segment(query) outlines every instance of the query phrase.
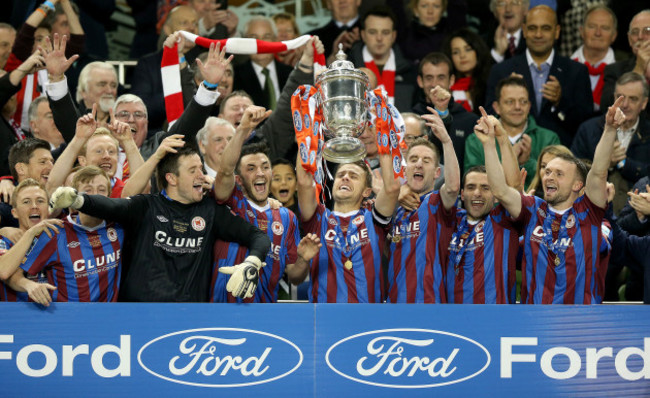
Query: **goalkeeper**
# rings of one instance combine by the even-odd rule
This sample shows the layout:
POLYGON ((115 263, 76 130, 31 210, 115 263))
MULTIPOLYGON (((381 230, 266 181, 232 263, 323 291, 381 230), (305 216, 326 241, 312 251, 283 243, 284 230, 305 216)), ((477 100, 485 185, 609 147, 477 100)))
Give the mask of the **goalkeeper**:
POLYGON ((52 208, 71 207, 89 215, 121 223, 126 231, 123 265, 123 280, 119 295, 119 301, 160 302, 207 302, 208 298, 213 259, 213 248, 216 238, 237 242, 250 248, 250 255, 240 264, 234 266, 226 289, 235 296, 244 298, 252 297, 257 285, 259 270, 263 265, 262 261, 270 247, 270 240, 263 232, 239 217, 232 214, 226 206, 216 204, 212 197, 204 196, 205 178, 200 157, 196 149, 184 143, 181 135, 172 135, 164 140, 156 152, 130 179, 137 181, 148 180, 155 168, 158 186, 163 190, 158 194, 138 195, 125 199, 112 199, 96 195, 78 195, 74 188, 60 187, 52 194, 50 202, 52 208))

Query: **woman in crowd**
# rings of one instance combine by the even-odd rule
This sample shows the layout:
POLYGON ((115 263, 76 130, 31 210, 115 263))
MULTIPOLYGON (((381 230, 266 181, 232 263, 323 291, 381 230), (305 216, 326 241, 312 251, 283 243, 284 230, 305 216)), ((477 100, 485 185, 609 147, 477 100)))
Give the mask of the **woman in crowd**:
POLYGON ((485 104, 485 90, 492 62, 488 47, 480 36, 467 28, 461 28, 448 35, 443 45, 443 52, 452 60, 454 67, 455 83, 450 87, 454 100, 462 105, 469 112, 478 113, 478 107, 485 104))

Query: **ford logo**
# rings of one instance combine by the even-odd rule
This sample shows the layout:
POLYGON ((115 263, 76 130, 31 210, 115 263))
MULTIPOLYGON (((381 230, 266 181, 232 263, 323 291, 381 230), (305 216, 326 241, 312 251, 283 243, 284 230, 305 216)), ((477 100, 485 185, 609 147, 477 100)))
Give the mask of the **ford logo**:
POLYGON ((299 368, 303 360, 303 353, 293 342, 279 336, 255 330, 231 328, 204 328, 174 332, 156 338, 146 343, 138 352, 138 362, 146 371, 155 376, 171 382, 202 387, 241 387, 271 382, 287 376, 299 368))
POLYGON ((327 366, 340 375, 354 381, 376 386, 394 388, 422 388, 437 387, 462 382, 480 374, 489 366, 491 358, 487 349, 476 341, 460 335, 443 331, 420 329, 387 329, 366 332, 347 337, 333 344, 326 353, 327 366))

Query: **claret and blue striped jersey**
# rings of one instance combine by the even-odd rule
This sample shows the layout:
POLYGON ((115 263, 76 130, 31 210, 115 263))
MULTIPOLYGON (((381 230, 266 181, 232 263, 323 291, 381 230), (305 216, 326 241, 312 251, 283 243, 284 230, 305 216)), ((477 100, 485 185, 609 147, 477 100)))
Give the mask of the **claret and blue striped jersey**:
POLYGON ((399 207, 393 220, 390 237, 388 276, 388 290, 387 301, 393 303, 446 303, 442 266, 443 262, 441 250, 447 246, 451 238, 456 207, 445 210, 438 190, 422 196, 419 208, 411 212, 406 211, 403 207, 399 207))
POLYGON ((286 265, 295 263, 297 259, 297 246, 300 240, 297 218, 289 209, 282 207, 278 209, 271 209, 268 204, 262 208, 252 203, 244 197, 241 187, 237 186, 226 203, 234 213, 266 233, 271 241, 271 247, 265 259, 266 265, 260 270, 258 286, 253 297, 244 300, 236 298, 226 291, 226 285, 231 275, 219 273, 218 268, 224 266, 233 266, 242 262, 249 254, 249 249, 234 242, 217 240, 214 246, 214 261, 211 286, 210 301, 215 302, 257 302, 268 303, 277 302, 279 282, 284 273, 286 265))
POLYGON ((32 276, 45 270, 49 283, 58 288, 51 292, 53 301, 62 302, 112 302, 117 301, 121 273, 122 255, 122 247, 124 240, 124 232, 120 224, 102 222, 99 226, 92 228, 84 227, 69 215, 64 224, 52 238, 43 233, 37 239, 24 259, 21 267, 32 276))
POLYGON ((323 204, 319 204, 312 218, 304 223, 304 233, 315 233, 320 239, 322 246, 318 254, 311 260, 309 301, 317 303, 380 303, 383 299, 383 276, 381 266, 381 256, 389 223, 388 219, 383 221, 375 211, 364 208, 344 214, 327 209, 323 204))
POLYGON ((447 299, 449 303, 481 304, 497 304, 516 303, 516 259, 519 246, 517 230, 507 215, 505 209, 499 205, 491 211, 489 215, 483 219, 473 223, 467 221, 467 214, 465 210, 459 210, 456 215, 456 220, 454 233, 447 249, 444 254, 446 267, 445 276, 447 299))
POLYGON ((607 263, 601 256, 609 256, 609 251, 601 252, 603 234, 601 230, 605 210, 592 203, 586 195, 580 196, 568 210, 569 214, 555 211, 542 199, 530 196, 522 195, 522 211, 516 222, 521 223, 524 236, 524 248, 522 270, 521 302, 532 304, 593 304, 602 303, 607 263), (544 221, 548 214, 551 222, 552 241, 545 232, 544 221), (559 245, 556 256, 549 248, 549 244, 559 245), (563 229, 561 224, 564 219, 566 236, 559 236, 563 229))

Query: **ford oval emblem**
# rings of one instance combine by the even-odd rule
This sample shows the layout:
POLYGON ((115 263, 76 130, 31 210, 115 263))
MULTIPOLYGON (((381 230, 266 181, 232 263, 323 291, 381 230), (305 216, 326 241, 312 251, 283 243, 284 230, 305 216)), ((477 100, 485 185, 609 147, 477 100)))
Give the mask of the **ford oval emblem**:
POLYGON ((146 371, 155 376, 168 381, 181 384, 203 387, 242 387, 267 383, 288 376, 299 368, 303 360, 303 353, 294 343, 277 335, 255 330, 231 328, 205 328, 179 331, 158 337, 144 344, 138 353, 138 362, 146 371))
POLYGON ((381 387, 396 388, 427 388, 443 386, 466 381, 482 373, 490 365, 491 357, 487 349, 479 343, 469 338, 449 332, 424 329, 385 329, 366 332, 347 337, 333 344, 326 353, 326 362, 333 371, 344 377, 357 382, 381 387))

